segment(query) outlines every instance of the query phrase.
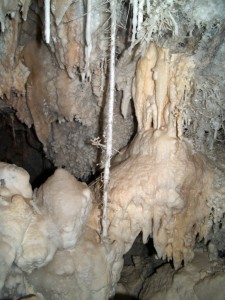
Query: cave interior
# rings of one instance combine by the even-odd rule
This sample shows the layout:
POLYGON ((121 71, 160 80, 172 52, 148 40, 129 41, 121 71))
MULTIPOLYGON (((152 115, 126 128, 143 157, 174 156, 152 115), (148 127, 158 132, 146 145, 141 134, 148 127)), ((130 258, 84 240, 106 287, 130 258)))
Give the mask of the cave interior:
POLYGON ((169 300, 225 300, 225 58, 225 0, 1 0, 0 5, 0 261, 0 300, 72 300, 136 299, 169 300))

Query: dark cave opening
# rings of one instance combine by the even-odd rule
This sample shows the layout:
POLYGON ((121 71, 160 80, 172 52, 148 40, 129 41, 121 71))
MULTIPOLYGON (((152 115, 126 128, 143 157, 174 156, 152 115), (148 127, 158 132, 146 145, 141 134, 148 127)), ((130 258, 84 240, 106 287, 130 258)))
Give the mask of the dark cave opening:
POLYGON ((8 108, 0 112, 0 134, 2 143, 0 143, 0 161, 2 162, 11 163, 23 168, 29 173, 30 177, 30 181, 33 188, 39 187, 49 176, 53 174, 55 168, 51 161, 47 159, 43 150, 42 145, 39 141, 35 133, 34 127, 29 128, 24 124, 20 122, 16 116, 15 111, 8 108))
MULTIPOLYGON (((142 231, 137 237, 134 242, 132 247, 131 248, 124 256, 124 265, 134 265, 133 257, 138 256, 144 259, 154 258, 155 260, 156 251, 154 247, 153 239, 151 238, 149 238, 148 242, 145 244, 143 244, 142 231)), ((160 264, 162 264, 163 260, 159 259, 156 260, 159 261, 160 264)))
POLYGON ((121 273, 121 277, 119 281, 119 288, 113 300, 129 300, 140 299, 139 297, 142 289, 144 280, 155 274, 158 268, 167 263, 167 261, 162 259, 157 258, 157 254, 154 245, 153 239, 149 238, 148 242, 144 245, 143 243, 142 231, 137 237, 134 242, 131 248, 124 256, 124 266, 121 273), (129 286, 129 282, 133 282, 135 287, 129 286), (125 291, 120 287, 124 287, 128 288, 126 294, 125 291), (143 282, 139 279, 142 278, 143 282))

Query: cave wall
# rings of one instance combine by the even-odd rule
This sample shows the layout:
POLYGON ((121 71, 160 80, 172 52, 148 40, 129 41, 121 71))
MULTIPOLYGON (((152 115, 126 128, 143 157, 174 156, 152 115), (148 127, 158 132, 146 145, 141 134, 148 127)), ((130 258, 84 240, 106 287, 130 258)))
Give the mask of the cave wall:
POLYGON ((51 33, 50 44, 45 40, 44 1, 5 1, 1 3, 0 67, 2 76, 0 80, 0 107, 2 111, 13 108, 18 119, 29 127, 33 127, 46 155, 58 169, 38 190, 30 191, 28 174, 14 166, 1 164, 2 175, 0 190, 2 253, 0 262, 4 268, 0 278, 3 295, 13 294, 19 296, 30 293, 41 293, 47 299, 69 299, 76 293, 75 299, 104 299, 114 295, 123 264, 123 255, 128 251, 141 231, 144 244, 151 236, 158 256, 172 261, 176 270, 193 259, 196 240, 211 241, 211 247, 223 252, 223 245, 220 241, 223 236, 224 192, 224 77, 223 66, 225 24, 223 14, 224 4, 223 0, 211 1, 128 1, 118 2, 117 15, 116 58, 116 89, 113 136, 113 152, 118 154, 112 161, 112 169, 109 189, 108 240, 101 239, 102 227, 102 181, 100 176, 88 187, 75 179, 89 180, 104 165, 105 143, 105 111, 107 104, 109 73, 109 37, 110 16, 108 3, 100 1, 51 1, 51 33), (29 192, 29 196, 17 185, 21 175, 29 192))

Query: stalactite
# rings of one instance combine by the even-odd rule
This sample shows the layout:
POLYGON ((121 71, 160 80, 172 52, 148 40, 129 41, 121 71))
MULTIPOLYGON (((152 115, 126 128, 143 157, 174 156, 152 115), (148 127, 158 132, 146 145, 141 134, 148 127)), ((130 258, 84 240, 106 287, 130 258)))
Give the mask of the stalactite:
POLYGON ((136 39, 137 25, 138 8, 138 0, 133 0, 133 13, 132 28, 132 45, 134 45, 136 39))
POLYGON ((136 115, 138 123, 138 131, 147 130, 153 126, 155 130, 157 126, 157 110, 155 100, 155 88, 152 69, 153 69, 156 63, 157 59, 157 49, 154 43, 151 43, 147 49, 143 57, 139 61, 137 65, 136 74, 133 83, 133 95, 135 110, 136 115))
POLYGON ((108 104, 107 119, 107 124, 106 147, 106 159, 104 171, 104 177, 103 200, 103 218, 102 222, 103 230, 103 238, 107 238, 108 224, 108 211, 107 213, 108 205, 108 196, 110 176, 110 163, 112 152, 112 143, 113 121, 114 98, 115 80, 115 48, 116 40, 115 42, 116 36, 116 16, 117 0, 110 0, 111 18, 111 32, 110 55, 110 75, 108 104))
POLYGON ((85 37, 86 41, 85 52, 85 73, 84 75, 89 79, 91 75, 90 72, 89 64, 91 51, 92 49, 92 45, 91 28, 91 17, 92 11, 91 13, 92 7, 92 0, 87 0, 87 5, 86 22, 86 28, 85 37))
POLYGON ((45 14, 45 40, 48 45, 50 42, 50 0, 45 0, 45 8, 44 6, 45 14))
POLYGON ((164 124, 163 119, 163 114, 166 102, 167 92, 167 88, 169 76, 169 58, 168 60, 169 54, 169 50, 167 49, 158 49, 158 58, 154 71, 156 90, 156 94, 157 118, 157 129, 160 129, 163 124, 164 124))
POLYGON ((143 17, 144 5, 144 0, 139 0, 138 7, 138 19, 137 28, 137 32, 139 32, 141 30, 143 21, 143 17))
POLYGON ((148 16, 150 16, 151 9, 151 5, 150 0, 146 0, 146 11, 148 16))

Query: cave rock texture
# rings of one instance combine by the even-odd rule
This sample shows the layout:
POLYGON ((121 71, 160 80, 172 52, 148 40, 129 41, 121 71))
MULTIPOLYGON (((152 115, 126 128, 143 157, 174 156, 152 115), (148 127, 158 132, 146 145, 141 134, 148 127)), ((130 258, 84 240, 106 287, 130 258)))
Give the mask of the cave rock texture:
MULTIPOLYGON (((54 174, 33 191, 27 171, 19 166, 5 162, 0 162, 0 298, 20 299, 28 294, 30 299, 49 300, 93 300, 110 299, 115 295, 123 266, 123 257, 131 248, 140 233, 144 244, 152 237, 157 258, 172 261, 173 268, 167 263, 143 283, 140 299, 209 299, 213 295, 222 300, 223 291, 216 292, 224 277, 224 268, 218 266, 222 261, 217 257, 225 251, 225 221, 225 158, 224 154, 225 126, 225 74, 224 70, 225 38, 225 1, 134 0, 116 1, 88 0, 44 0, 5 0, 0 2, 0 116, 13 112, 20 122, 35 130, 36 136, 43 146, 44 154, 56 167, 54 174), (110 76, 109 68, 110 54, 110 10, 112 6, 116 8, 115 96, 113 118, 113 153, 108 190, 107 223, 107 237, 102 238, 103 185, 101 169, 104 165, 106 132, 105 124, 110 76), (200 242, 202 252, 196 249, 200 242), (50 17, 50 28, 47 20, 46 16, 50 17), (205 293, 206 285, 210 291, 205 293), (157 283, 162 282, 163 288, 157 283)), ((121 292, 126 295, 130 292, 121 284, 121 292)))

